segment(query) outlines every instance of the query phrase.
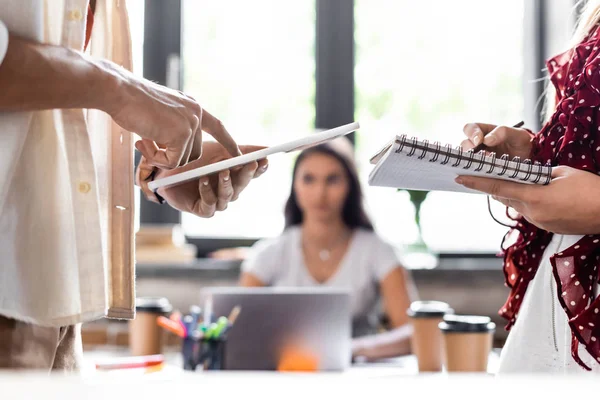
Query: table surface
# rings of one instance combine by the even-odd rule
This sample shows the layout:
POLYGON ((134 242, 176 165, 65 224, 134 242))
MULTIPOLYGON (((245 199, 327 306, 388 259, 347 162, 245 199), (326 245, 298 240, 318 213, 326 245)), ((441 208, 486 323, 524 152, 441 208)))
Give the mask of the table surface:
MULTIPOLYGON (((86 362, 81 375, 74 376, 16 371, 0 372, 0 399, 32 399, 36 398, 68 400, 75 399, 111 399, 131 398, 174 400, 183 396, 196 398, 227 399, 231 398, 290 399, 328 398, 334 400, 344 400, 342 396, 352 398, 359 396, 368 398, 377 397, 381 398, 400 395, 422 399, 439 398, 481 399, 483 393, 486 400, 499 399, 506 400, 507 397, 526 398, 528 393, 538 397, 543 395, 544 400, 558 398, 562 400, 572 397, 573 392, 594 393, 597 389, 597 379, 590 375, 548 377, 540 375, 528 375, 495 377, 491 374, 450 374, 444 373, 418 374, 415 357, 409 356, 372 363, 356 364, 345 371, 337 373, 281 373, 265 371, 205 371, 191 372, 183 371, 178 364, 179 354, 167 354, 167 364, 162 370, 150 373, 142 369, 99 372, 93 368, 94 361, 117 356, 119 352, 103 349, 85 353, 86 362)), ((490 361, 490 372, 497 364, 498 354, 493 352, 490 361)))
MULTIPOLYGON (((373 362, 359 362, 353 363, 347 370, 336 372, 328 372, 325 374, 332 375, 359 376, 364 377, 379 377, 403 375, 418 375, 418 368, 416 359, 414 355, 408 355, 399 357, 384 359, 373 362)), ((127 349, 123 347, 118 347, 102 346, 102 347, 84 352, 85 363, 83 371, 86 376, 91 376, 95 374, 134 374, 143 375, 147 374, 144 370, 135 371, 121 371, 99 372, 95 370, 95 362, 127 356, 127 349)), ((170 374, 201 374, 207 372, 198 370, 194 372, 183 371, 181 354, 175 351, 167 351, 165 354, 165 366, 160 373, 166 371, 170 374)), ((499 357, 499 349, 495 349, 490 354, 487 374, 495 374, 498 365, 499 357)), ((219 373, 228 374, 256 373, 263 375, 278 374, 274 371, 219 371, 219 373)), ((215 375, 215 371, 209 373, 215 375)), ((440 374, 444 375, 447 373, 443 372, 440 374)))

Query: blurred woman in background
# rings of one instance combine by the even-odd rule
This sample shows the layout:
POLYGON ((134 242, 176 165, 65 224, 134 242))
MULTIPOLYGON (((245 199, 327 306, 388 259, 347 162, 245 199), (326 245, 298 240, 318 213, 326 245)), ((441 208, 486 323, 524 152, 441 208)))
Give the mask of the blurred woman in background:
POLYGON ((364 210, 361 189, 353 156, 353 147, 346 137, 304 150, 298 157, 294 166, 291 192, 285 207, 285 230, 279 237, 263 240, 256 243, 243 263, 240 284, 247 287, 268 286, 306 287, 311 286, 342 288, 350 291, 353 322, 353 356, 371 359, 401 355, 410 352, 410 329, 406 312, 413 298, 414 289, 408 273, 401 265, 393 247, 381 239, 375 232, 372 224, 364 210), (378 334, 375 324, 369 321, 381 299, 390 331, 378 334))

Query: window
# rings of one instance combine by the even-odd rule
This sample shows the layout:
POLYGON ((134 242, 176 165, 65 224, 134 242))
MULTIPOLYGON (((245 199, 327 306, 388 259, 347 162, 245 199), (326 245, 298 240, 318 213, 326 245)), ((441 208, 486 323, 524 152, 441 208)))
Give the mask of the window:
MULTIPOLYGON (((363 183, 371 169, 368 160, 393 134, 404 133, 456 145, 463 139, 462 128, 467 121, 482 121, 503 124, 512 124, 524 119, 525 100, 529 111, 540 92, 533 83, 539 75, 540 36, 547 36, 524 22, 524 16, 544 25, 544 16, 523 0, 491 1, 464 0, 425 2, 410 0, 354 0, 354 28, 355 61, 354 65, 355 119, 362 124, 356 136, 357 158, 363 183), (524 36, 531 39, 529 57, 525 60, 523 48, 524 36)), ((235 1, 181 0, 181 31, 178 23, 171 29, 181 33, 182 89, 193 96, 209 111, 221 118, 239 143, 270 144, 306 134, 315 128, 315 42, 315 19, 317 0, 290 2, 259 0, 251 3, 235 1)), ((180 217, 187 235, 202 238, 259 238, 277 235, 283 227, 283 207, 290 190, 292 156, 271 157, 268 177, 252 182, 238 202, 232 203, 227 211, 207 220, 184 214, 180 217)), ((506 228, 495 223, 488 214, 486 198, 482 196, 431 192, 422 207, 421 220, 423 237, 431 249, 438 252, 496 252, 506 228), (473 236, 473 226, 479 229, 473 236)), ((417 237, 414 212, 407 193, 385 188, 371 188, 364 184, 368 209, 380 234, 396 245, 411 244, 417 237)), ((501 205, 493 202, 494 215, 502 217, 505 211, 501 205)), ((168 48, 163 57, 175 51, 168 48)))
MULTIPOLYGON (((183 0, 182 5, 182 44, 183 90, 198 100, 203 107, 220 118, 239 144, 272 144, 310 133, 314 126, 314 68, 315 1, 297 1, 259 0, 248 2, 229 0, 183 0)), ((265 237, 277 235, 283 227, 283 208, 290 189, 292 160, 288 156, 270 158, 269 179, 260 179, 252 183, 237 202, 231 203, 226 213, 219 213, 210 219, 202 219, 186 214, 182 214, 182 224, 187 235, 209 237, 265 237)))
MULTIPOLYGON (((452 1, 374 0, 355 0, 355 49, 356 118, 362 125, 357 137, 357 156, 362 165, 361 174, 364 183, 370 170, 368 159, 394 135, 402 133, 444 143, 458 144, 463 138, 462 129, 465 123, 478 121, 508 125, 523 120, 523 32, 524 2, 520 0, 503 1, 457 0, 452 1)), ((423 238, 432 250, 442 252, 496 252, 506 228, 495 223, 488 214, 486 198, 482 196, 448 193, 430 193, 423 205, 421 215, 423 238)), ((397 244, 408 244, 418 238, 413 209, 407 193, 385 188, 372 188, 365 185, 368 208, 379 232, 388 240, 397 244)), ((494 215, 504 216, 504 208, 498 204, 493 206, 494 215)))

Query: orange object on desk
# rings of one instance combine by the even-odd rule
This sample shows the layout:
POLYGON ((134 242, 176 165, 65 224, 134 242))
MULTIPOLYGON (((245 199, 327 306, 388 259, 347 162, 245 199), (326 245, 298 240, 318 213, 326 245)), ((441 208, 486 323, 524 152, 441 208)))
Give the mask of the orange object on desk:
POLYGON ((283 350, 277 369, 280 372, 314 372, 318 371, 319 359, 314 354, 299 347, 293 347, 291 346, 283 350))

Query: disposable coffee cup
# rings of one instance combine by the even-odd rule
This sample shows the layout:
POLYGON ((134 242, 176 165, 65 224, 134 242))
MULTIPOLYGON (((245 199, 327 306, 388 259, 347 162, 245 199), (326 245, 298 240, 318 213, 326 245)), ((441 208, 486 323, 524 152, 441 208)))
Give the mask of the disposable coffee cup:
POLYGON ((489 354, 492 349, 493 336, 496 327, 489 317, 481 316, 472 316, 446 315, 443 321, 439 323, 439 328, 443 335, 444 349, 446 364, 446 368, 448 372, 487 372, 489 354))
POLYGON ((157 324, 157 316, 165 316, 172 311, 172 306, 167 298, 156 297, 148 297, 146 298, 140 298, 136 299, 136 318, 129 323, 129 341, 130 351, 133 356, 139 356, 161 354, 163 346, 164 332, 157 324))
POLYGON ((454 312, 447 303, 438 301, 414 301, 411 305, 407 312, 413 326, 413 335, 411 341, 412 352, 417 358, 419 372, 438 372, 442 371, 443 365, 443 352, 442 335, 438 326, 446 314, 454 312))

